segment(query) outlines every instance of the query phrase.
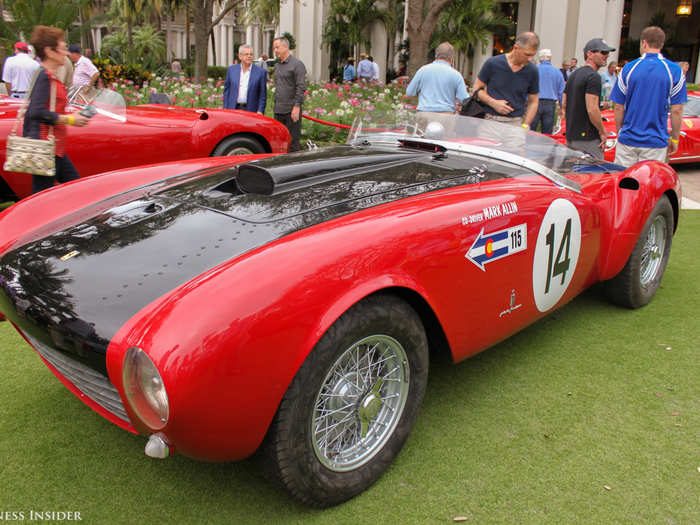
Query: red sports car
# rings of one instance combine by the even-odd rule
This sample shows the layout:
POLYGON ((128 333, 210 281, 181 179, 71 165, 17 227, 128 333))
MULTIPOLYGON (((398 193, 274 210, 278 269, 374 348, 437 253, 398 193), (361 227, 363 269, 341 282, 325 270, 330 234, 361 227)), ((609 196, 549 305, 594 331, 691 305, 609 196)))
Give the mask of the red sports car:
MULTIPOLYGON (((700 92, 688 92, 688 102, 684 105, 678 151, 670 158, 669 163, 683 163, 700 162, 700 92)), ((609 138, 604 154, 606 160, 613 162, 615 157, 615 149, 617 138, 614 110, 601 111, 605 128, 609 138)), ((552 137, 563 144, 566 144, 566 121, 562 120, 560 129, 552 137)))
POLYGON ((144 436, 146 455, 164 459, 176 451, 201 460, 224 461, 246 458, 260 448, 271 469, 294 496, 313 506, 329 506, 357 495, 378 479, 401 449, 418 415, 428 379, 430 351, 446 349, 455 362, 468 358, 554 311, 596 282, 603 281, 610 300, 633 309, 647 304, 657 291, 666 267, 679 215, 680 185, 674 169, 661 162, 645 162, 628 169, 578 153, 540 134, 481 119, 422 113, 401 115, 403 120, 356 121, 347 144, 268 158, 208 158, 117 171, 64 184, 25 199, 0 214, 0 308, 60 380, 83 402, 119 427, 144 436))
MULTIPOLYGON (((286 127, 274 120, 251 112, 221 109, 193 109, 156 104, 125 107, 126 123, 97 113, 86 127, 68 127, 67 153, 83 178, 98 173, 140 165, 210 156, 220 156, 256 153, 285 153, 288 149, 290 137, 286 127)), ((19 173, 5 172, 3 168, 0 172, 0 202, 25 197, 31 193, 31 175, 19 173)), ((15 122, 21 101, 4 97, 0 102, 0 169, 4 163, 6 138, 15 122)))

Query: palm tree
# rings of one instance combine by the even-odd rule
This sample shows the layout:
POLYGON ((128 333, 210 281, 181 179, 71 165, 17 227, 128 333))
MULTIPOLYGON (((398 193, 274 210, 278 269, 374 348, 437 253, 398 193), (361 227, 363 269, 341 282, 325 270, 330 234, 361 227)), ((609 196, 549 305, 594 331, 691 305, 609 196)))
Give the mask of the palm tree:
POLYGON ((329 13, 323 33, 323 41, 329 48, 331 52, 331 62, 336 64, 349 54, 354 55, 353 49, 357 47, 369 52, 371 44, 367 30, 372 22, 379 20, 384 21, 388 16, 387 11, 376 8, 374 0, 331 0, 329 13))
POLYGON ((243 3, 245 0, 227 0, 216 17, 213 16, 214 3, 220 4, 219 0, 188 0, 191 9, 193 21, 195 37, 195 77, 201 78, 206 76, 207 68, 207 63, 208 39, 213 27, 215 27, 224 17, 229 12, 238 5, 243 3))
POLYGON ((481 45, 483 49, 488 43, 490 37, 493 32, 512 23, 509 19, 497 13, 495 0, 454 0, 454 2, 441 12, 436 29, 431 37, 431 48, 436 47, 440 42, 450 41, 457 51, 467 54, 471 48, 481 45))
POLYGON ((10 12, 12 20, 8 21, 0 16, 0 37, 6 42, 13 42, 22 39, 28 39, 34 27, 38 25, 46 25, 58 27, 64 30, 68 30, 76 19, 80 8, 85 0, 6 0, 4 4, 6 9, 10 12))
POLYGON ((258 22, 262 24, 278 24, 280 13, 280 0, 250 0, 245 16, 245 21, 249 24, 254 22, 258 22))
POLYGON ((411 76, 424 64, 427 57, 430 38, 437 25, 440 13, 456 0, 406 0, 407 4, 406 30, 410 45, 410 50, 409 61, 407 67, 407 72, 411 76))

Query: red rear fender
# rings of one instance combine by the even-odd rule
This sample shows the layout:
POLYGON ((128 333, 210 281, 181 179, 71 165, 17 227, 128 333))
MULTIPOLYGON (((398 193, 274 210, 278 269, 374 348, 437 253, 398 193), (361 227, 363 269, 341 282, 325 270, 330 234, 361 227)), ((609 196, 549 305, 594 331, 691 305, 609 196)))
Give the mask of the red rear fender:
POLYGON ((654 160, 638 164, 627 170, 616 175, 616 179, 610 199, 602 201, 601 215, 609 226, 602 229, 601 247, 599 262, 599 280, 609 280, 620 272, 628 259, 647 220, 655 205, 665 193, 668 197, 674 209, 674 232, 678 221, 678 211, 680 199, 680 183, 674 170, 666 164, 654 160))

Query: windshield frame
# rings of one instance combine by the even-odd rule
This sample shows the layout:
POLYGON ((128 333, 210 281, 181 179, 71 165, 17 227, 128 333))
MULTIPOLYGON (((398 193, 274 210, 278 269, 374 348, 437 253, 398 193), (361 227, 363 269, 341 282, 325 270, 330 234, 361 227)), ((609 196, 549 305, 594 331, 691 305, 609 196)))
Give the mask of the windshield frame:
POLYGON ((577 150, 573 150, 542 134, 508 124, 452 114, 402 111, 396 113, 396 119, 392 120, 391 115, 370 116, 358 115, 354 121, 348 137, 347 143, 354 146, 369 145, 402 145, 410 147, 411 144, 421 147, 432 146, 445 151, 480 156, 525 168, 544 177, 556 185, 581 194, 581 184, 568 178, 545 164, 523 154, 528 152, 528 141, 535 152, 535 147, 545 147, 556 153, 560 161, 567 158, 587 161, 595 158, 577 150), (494 140, 495 133, 504 138, 502 143, 494 140))

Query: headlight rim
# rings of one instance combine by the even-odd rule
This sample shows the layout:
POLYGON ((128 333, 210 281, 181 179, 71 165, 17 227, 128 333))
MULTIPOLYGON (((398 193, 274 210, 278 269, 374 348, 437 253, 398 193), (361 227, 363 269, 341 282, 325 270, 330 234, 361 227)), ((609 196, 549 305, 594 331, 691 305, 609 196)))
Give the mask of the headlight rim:
POLYGON ((162 430, 168 424, 170 417, 170 403, 165 382, 154 362, 144 350, 136 346, 132 346, 124 353, 122 372, 122 384, 128 405, 143 424, 154 431, 162 430), (159 384, 158 391, 154 397, 153 392, 145 392, 143 386, 149 380, 156 379, 159 384), (158 396, 162 397, 160 407, 153 399, 158 396))

